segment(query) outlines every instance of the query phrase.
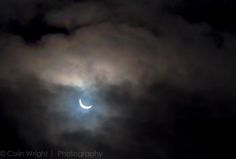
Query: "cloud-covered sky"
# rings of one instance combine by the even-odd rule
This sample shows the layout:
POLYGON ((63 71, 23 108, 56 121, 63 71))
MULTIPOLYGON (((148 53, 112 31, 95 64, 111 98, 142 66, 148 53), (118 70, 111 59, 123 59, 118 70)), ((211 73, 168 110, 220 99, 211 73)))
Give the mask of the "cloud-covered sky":
POLYGON ((5 0, 0 2, 0 103, 1 145, 0 150, 17 149, 41 149, 87 151, 102 151, 105 158, 158 158, 162 159, 189 158, 210 158, 221 155, 225 157, 232 154, 229 144, 234 141, 235 103, 235 59, 236 43, 234 26, 233 11, 234 2, 229 0, 224 2, 208 0, 195 2, 184 0, 138 0, 90 1, 82 0, 64 1, 54 0, 50 1, 34 0, 5 0), (90 111, 84 111, 79 107, 78 100, 82 96, 88 104, 94 105, 90 111))

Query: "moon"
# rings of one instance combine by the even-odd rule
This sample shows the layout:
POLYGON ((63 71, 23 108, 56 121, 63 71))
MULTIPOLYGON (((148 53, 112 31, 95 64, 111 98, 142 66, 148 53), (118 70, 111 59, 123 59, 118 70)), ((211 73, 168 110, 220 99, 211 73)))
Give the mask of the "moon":
POLYGON ((81 98, 79 100, 80 107, 84 109, 89 109, 93 107, 93 105, 91 105, 87 106, 83 104, 81 98))

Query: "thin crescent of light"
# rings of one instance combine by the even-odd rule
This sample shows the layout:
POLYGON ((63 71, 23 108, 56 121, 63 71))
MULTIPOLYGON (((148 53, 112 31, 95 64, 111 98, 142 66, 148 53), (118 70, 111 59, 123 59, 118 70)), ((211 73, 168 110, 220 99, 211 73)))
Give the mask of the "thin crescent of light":
POLYGON ((89 109, 93 107, 93 105, 87 106, 83 104, 81 98, 79 99, 79 103, 81 107, 81 108, 85 109, 89 109))

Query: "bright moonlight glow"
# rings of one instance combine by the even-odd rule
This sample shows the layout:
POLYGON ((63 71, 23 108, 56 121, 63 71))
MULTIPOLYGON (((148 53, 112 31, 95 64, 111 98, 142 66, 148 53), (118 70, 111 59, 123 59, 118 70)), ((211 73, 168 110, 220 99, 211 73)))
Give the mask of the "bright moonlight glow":
POLYGON ((83 104, 81 98, 79 100, 80 107, 84 109, 90 109, 94 106, 92 105, 87 106, 83 104))

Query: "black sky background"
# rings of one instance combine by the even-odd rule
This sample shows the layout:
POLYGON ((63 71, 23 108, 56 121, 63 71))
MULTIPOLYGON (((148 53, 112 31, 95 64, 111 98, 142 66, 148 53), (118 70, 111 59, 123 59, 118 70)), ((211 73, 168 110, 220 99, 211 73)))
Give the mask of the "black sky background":
MULTIPOLYGON (((235 105, 236 100, 235 73, 236 61, 235 50, 235 32, 236 23, 234 19, 236 3, 232 0, 166 0, 141 0, 133 1, 129 0, 99 1, 53 0, 49 2, 38 0, 7 1, 3 0, 0 4, 0 75, 0 150, 23 150, 27 149, 40 150, 46 150, 103 151, 103 158, 114 158, 121 159, 136 158, 185 159, 231 158, 235 157, 235 134, 236 114, 235 105), (118 70, 124 72, 125 78, 118 81, 115 75, 114 83, 110 82, 109 77, 103 77, 94 70, 90 72, 86 70, 88 74, 96 74, 92 88, 96 88, 95 93, 99 104, 107 106, 95 109, 98 113, 91 114, 90 119, 83 118, 78 111, 78 119, 67 115, 73 110, 64 106, 76 99, 82 91, 72 85, 59 83, 41 72, 53 74, 54 60, 62 61, 68 57, 74 58, 80 63, 82 57, 85 61, 105 59, 102 63, 110 62, 115 64, 112 74, 118 74, 118 70), (66 46, 71 45, 75 50, 88 43, 89 47, 99 51, 103 46, 103 40, 106 46, 111 46, 111 48, 124 50, 124 55, 113 52, 98 54, 83 54, 79 51, 74 54, 64 53, 51 55, 51 51, 66 46), (99 126, 91 129, 86 129, 86 120, 99 126), (101 31, 104 36, 100 39, 92 35, 101 31), (90 39, 90 35, 96 39, 88 42, 82 38, 90 39), (53 48, 42 53, 45 48, 53 48), (113 56, 118 59, 114 63, 113 56), (36 65, 39 60, 40 68, 36 65), (88 29, 89 33, 83 31, 88 29)), ((58 67, 70 72, 70 68, 62 62, 58 67)))

